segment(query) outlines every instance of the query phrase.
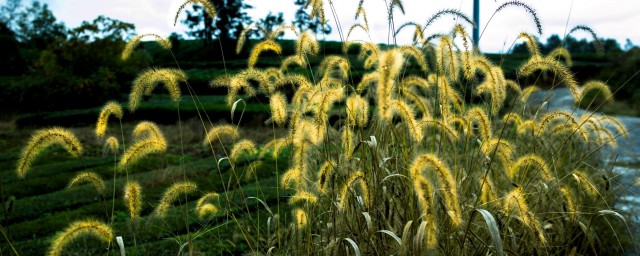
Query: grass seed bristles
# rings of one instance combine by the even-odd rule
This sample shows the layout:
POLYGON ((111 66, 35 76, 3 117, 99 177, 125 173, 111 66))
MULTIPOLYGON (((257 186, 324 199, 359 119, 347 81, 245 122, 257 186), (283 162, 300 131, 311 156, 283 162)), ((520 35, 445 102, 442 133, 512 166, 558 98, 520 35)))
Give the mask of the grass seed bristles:
POLYGON ((470 79, 474 76, 476 68, 472 59, 473 55, 470 49, 469 44, 470 37, 462 25, 458 24, 454 26, 453 35, 454 40, 457 34, 458 34, 462 37, 464 50, 461 55, 461 59, 464 70, 463 71, 465 78, 470 79))
POLYGON ((203 6, 210 18, 215 20, 216 18, 217 12, 215 6, 210 2, 206 0, 186 0, 179 8, 176 13, 174 20, 174 26, 176 25, 180 12, 185 8, 187 4, 191 3, 192 4, 199 4, 203 6))
POLYGON ((416 93, 414 91, 410 90, 405 87, 401 87, 399 90, 401 95, 407 100, 414 105, 421 114, 422 112, 422 119, 430 119, 432 118, 432 114, 426 101, 416 93))
POLYGON ((217 125, 219 126, 212 127, 207 133, 203 142, 203 145, 207 146, 211 143, 220 142, 228 140, 231 141, 235 140, 241 136, 236 126, 230 125, 217 125))
POLYGON ((308 203, 312 204, 313 205, 317 203, 319 198, 315 195, 307 191, 297 191, 289 200, 289 204, 294 205, 301 202, 308 203))
POLYGON ((319 45, 318 43, 313 36, 306 32, 305 32, 301 34, 296 42, 296 47, 295 54, 304 60, 307 58, 307 55, 316 56, 319 52, 319 45))
POLYGON ((295 181, 297 186, 301 186, 304 185, 299 183, 302 179, 302 170, 294 167, 295 168, 291 168, 284 173, 281 177, 281 186, 284 188, 289 188, 295 181))
POLYGON ((446 76, 453 81, 457 81, 458 77, 458 65, 453 43, 452 39, 448 36, 441 36, 437 54, 437 58, 438 72, 441 74, 446 76))
POLYGON ((491 124, 489 118, 486 113, 482 108, 478 107, 474 107, 467 111, 467 117, 472 125, 475 121, 478 124, 481 137, 483 140, 488 141, 493 136, 492 131, 491 124))
POLYGON ((499 203, 497 193, 498 190, 496 188, 489 176, 485 176, 485 180, 479 179, 478 180, 480 188, 481 186, 480 197, 480 203, 484 205, 498 205, 499 203))
POLYGON ((162 218, 166 215, 167 211, 172 207, 174 202, 178 199, 181 194, 189 194, 197 191, 197 186, 194 182, 184 181, 175 183, 165 191, 160 201, 153 214, 162 218))
POLYGON ((259 55, 264 51, 272 51, 279 55, 281 54, 282 50, 281 46, 279 44, 272 40, 264 40, 266 41, 262 41, 255 45, 250 54, 250 57, 248 61, 248 65, 249 69, 255 68, 254 67, 257 62, 259 55))
POLYGON ((343 128, 341 140, 342 142, 342 147, 344 151, 344 156, 349 160, 352 156, 353 151, 354 147, 354 131, 348 126, 344 126, 343 128))
POLYGON ((101 177, 95 173, 93 172, 82 172, 77 175, 68 183, 67 188, 71 188, 75 186, 77 186, 84 183, 91 183, 99 195, 103 195, 105 191, 105 184, 101 177))
POLYGON ((526 103, 531 94, 534 92, 540 91, 540 88, 536 86, 529 86, 525 88, 524 88, 521 93, 520 98, 521 101, 526 103))
POLYGON ((403 62, 402 54, 396 50, 386 51, 380 58, 378 70, 379 76, 377 90, 377 105, 379 118, 384 121, 391 120, 392 116, 392 109, 391 102, 393 86, 394 86, 396 78, 400 72, 403 62))
POLYGON ((321 77, 322 75, 322 80, 326 80, 331 77, 331 76, 335 68, 339 69, 340 79, 345 79, 348 77, 348 73, 350 68, 349 60, 347 58, 340 56, 332 55, 330 56, 326 56, 320 63, 318 67, 318 72, 321 77))
POLYGON ((495 155, 502 161, 504 166, 506 167, 510 165, 512 156, 514 151, 512 146, 510 142, 504 139, 499 139, 494 138, 489 140, 482 143, 481 150, 485 156, 489 157, 493 157, 495 150, 495 155))
POLYGON ((240 155, 246 151, 247 153, 252 154, 256 151, 256 147, 254 143, 252 141, 245 139, 243 139, 235 144, 231 150, 229 157, 234 162, 237 160, 240 155))
POLYGON ((347 178, 342 187, 340 191, 340 197, 339 201, 338 208, 343 211, 347 210, 347 201, 349 190, 355 182, 358 182, 360 188, 362 192, 363 203, 364 208, 368 208, 370 200, 369 188, 367 182, 366 182, 364 173, 360 171, 355 171, 347 178))
POLYGON ((122 156, 118 164, 121 169, 138 161, 143 157, 149 154, 156 153, 161 153, 167 150, 167 145, 166 140, 162 137, 155 137, 153 138, 149 138, 142 140, 136 142, 127 149, 122 156))
POLYGON ((395 7, 399 8, 402 14, 405 14, 405 9, 401 0, 391 0, 391 2, 389 6, 389 12, 391 16, 394 8, 395 7))
POLYGON ((284 71, 285 70, 287 70, 289 66, 294 65, 294 64, 301 67, 305 67, 305 66, 307 63, 305 59, 297 55, 291 55, 293 56, 286 57, 282 62, 280 69, 284 71))
POLYGON ((465 21, 469 24, 472 24, 474 27, 478 25, 473 23, 473 22, 468 16, 461 12, 457 10, 453 9, 443 9, 445 10, 441 10, 434 14, 427 20, 425 25, 422 30, 424 32, 428 26, 429 26, 434 22, 444 15, 451 15, 455 17, 460 18, 465 21))
POLYGON ((24 178, 32 163, 36 160, 37 156, 51 146, 56 145, 61 145, 72 157, 79 157, 82 153, 82 146, 79 140, 73 133, 66 129, 55 127, 36 131, 32 136, 27 144, 23 149, 20 157, 17 163, 16 173, 19 178, 24 178))
POLYGON ((373 73, 368 73, 364 75, 359 83, 356 88, 357 92, 361 93, 363 91, 369 87, 369 85, 375 82, 378 82, 379 78, 379 73, 377 72, 371 72, 373 73))
POLYGON ((597 188, 588 177, 584 172, 578 169, 575 169, 572 173, 572 175, 578 184, 582 189, 589 197, 593 199, 597 198, 599 193, 597 188))
POLYGON ((173 69, 149 69, 141 74, 134 80, 129 98, 129 111, 134 112, 138 107, 143 95, 150 95, 155 88, 157 83, 163 83, 167 89, 171 97, 174 102, 179 102, 181 94, 179 86, 179 82, 183 82, 187 80, 186 74, 182 71, 173 69))
POLYGON ((117 153, 119 149, 119 143, 117 138, 113 136, 109 136, 105 141, 105 149, 109 149, 109 151, 113 153, 117 153))
POLYGON ((212 200, 216 200, 219 198, 219 194, 215 192, 211 192, 204 195, 197 201, 196 206, 196 211, 201 219, 212 215, 217 213, 218 212, 218 208, 213 204, 209 203, 208 202, 212 200))
POLYGON ((545 114, 539 123, 537 130, 538 134, 541 134, 552 121, 559 118, 564 118, 567 122, 568 123, 574 123, 577 127, 577 123, 571 114, 567 112, 563 111, 554 111, 545 114))
POLYGON ((111 242, 113 239, 113 232, 111 227, 104 223, 94 220, 84 220, 82 221, 76 221, 71 224, 63 231, 55 235, 52 243, 47 253, 48 256, 57 256, 62 254, 65 246, 74 240, 89 235, 95 236, 104 242, 111 242))
POLYGON ((419 88, 425 91, 427 91, 431 88, 433 84, 428 82, 427 80, 421 77, 413 75, 411 75, 404 77, 401 82, 402 87, 409 88, 409 89, 413 87, 419 88))
POLYGON ((312 10, 310 14, 311 19, 315 18, 319 18, 320 23, 324 26, 326 23, 324 11, 323 0, 310 0, 308 1, 307 2, 307 7, 310 3, 312 7, 312 10))
MULTIPOLYGON (((523 156, 522 156, 516 160, 514 164, 509 168, 507 174, 510 179, 515 180, 520 173, 519 170, 528 166, 534 165, 538 168, 541 173, 543 179, 547 182, 553 181, 553 175, 552 175, 548 166, 542 158, 534 154, 528 154, 523 156)), ((526 175, 527 178, 531 175, 526 175)))
POLYGON ((348 123, 357 127, 366 127, 368 122, 368 118, 369 106, 368 101, 362 97, 358 95, 354 95, 347 98, 346 103, 346 108, 348 123))
POLYGON ((150 33, 147 34, 137 35, 132 38, 125 46, 121 54, 121 60, 125 61, 130 57, 134 50, 137 45, 141 42, 143 38, 148 37, 153 37, 156 42, 163 48, 166 49, 170 49, 172 48, 172 44, 170 40, 162 37, 156 34, 150 33))
POLYGON ((517 129, 518 133, 523 135, 526 134, 530 131, 532 135, 536 130, 536 126, 534 121, 532 120, 527 120, 519 124, 517 129))
POLYGON ((521 67, 519 68, 518 72, 520 76, 528 76, 532 74, 537 70, 544 71, 551 71, 562 79, 567 87, 569 88, 574 99, 578 99, 580 95, 579 90, 578 84, 575 80, 573 75, 569 69, 558 62, 552 59, 548 58, 532 58, 526 63, 521 67))
POLYGON ((111 101, 106 104, 102 108, 97 121, 96 126, 95 133, 97 137, 101 138, 105 135, 107 127, 108 118, 112 115, 118 118, 118 119, 122 119, 123 113, 121 106, 116 101, 111 101))
POLYGON ((608 123, 614 126, 614 127, 618 133, 622 135, 625 139, 629 139, 629 133, 626 128, 620 121, 615 118, 608 116, 604 115, 599 118, 600 122, 603 123, 608 123))
POLYGON ((401 100, 392 100, 391 104, 391 108, 394 113, 398 113, 406 124, 412 139, 416 142, 421 141, 424 136, 423 132, 423 128, 420 122, 416 121, 414 110, 405 102, 401 100))
POLYGON ((458 141, 459 137, 458 133, 450 126, 444 122, 440 120, 427 118, 420 121, 420 122, 426 126, 427 125, 433 125, 433 126, 438 128, 447 135, 448 139, 452 142, 454 142, 458 141))
POLYGON ((411 176, 414 180, 418 177, 424 177, 422 172, 430 166, 434 169, 440 185, 444 191, 445 204, 447 208, 447 212, 454 227, 459 227, 462 223, 461 209, 459 204, 455 179, 450 169, 446 167, 438 157, 430 153, 426 153, 416 157, 412 162, 409 168, 411 176))
POLYGON ((332 171, 335 165, 336 164, 331 161, 326 161, 320 168, 317 175, 317 188, 320 193, 324 193, 326 190, 329 180, 332 171))
POLYGON ((369 25, 365 9, 364 8, 362 5, 363 1, 361 1, 356 11, 355 18, 353 19, 357 20, 358 19, 360 15, 362 15, 365 26, 365 29, 366 27, 368 32, 369 26, 369 25))
POLYGON ((525 32, 521 32, 517 37, 518 39, 523 38, 525 39, 525 43, 527 48, 532 56, 532 58, 535 58, 540 56, 540 51, 537 39, 525 32))
POLYGON ((584 86, 580 90, 579 98, 576 99, 576 103, 580 106, 588 106, 592 104, 596 104, 597 105, 612 101, 613 97, 612 93, 610 90, 608 85, 601 81, 597 81, 593 80, 595 81, 590 81, 586 82, 584 86), (597 102, 591 102, 594 98, 598 100, 597 102), (590 95, 592 97, 585 97, 590 95))
POLYGON ((138 182, 130 181, 125 184, 124 189, 124 194, 123 199, 128 211, 130 219, 130 223, 132 227, 135 227, 135 224, 142 211, 142 189, 138 182))
POLYGON ((351 34, 355 29, 359 28, 363 30, 364 32, 368 34, 369 33, 368 28, 359 23, 356 23, 351 26, 348 31, 346 39, 347 38, 349 38, 351 34))
POLYGON ((414 45, 419 44, 421 45, 424 44, 425 40, 424 34, 421 25, 415 22, 407 22, 403 24, 395 31, 394 37, 398 35, 403 28, 411 26, 415 27, 414 28, 414 33, 412 41, 413 41, 414 45))
POLYGON ((550 58, 554 60, 559 61, 559 58, 563 58, 567 67, 571 67, 573 64, 572 60, 571 55, 567 49, 563 47, 558 47, 554 49, 547 55, 547 58, 550 58))
POLYGON ((580 126, 576 123, 571 122, 563 124, 554 127, 551 134, 556 135, 562 134, 565 133, 569 133, 570 135, 576 132, 578 132, 578 133, 585 142, 589 142, 589 135, 587 131, 585 130, 583 126, 580 126))
POLYGON ((344 92, 343 88, 339 87, 340 88, 329 89, 317 95, 316 93, 317 97, 312 97, 311 104, 316 107, 313 109, 316 115, 316 122, 320 124, 324 124, 324 123, 328 122, 329 112, 331 108, 335 103, 344 99, 344 92))
POLYGON ((593 40, 594 47, 598 54, 603 54, 604 52, 604 48, 596 33, 589 27, 584 25, 578 25, 574 27, 573 27, 565 37, 569 37, 573 32, 580 31, 584 31, 588 33, 592 36, 593 40))
POLYGON ((504 211, 509 214, 516 212, 523 224, 527 227, 533 229, 535 233, 537 233, 539 239, 542 244, 546 244, 546 239, 540 224, 530 211, 528 206, 526 202, 524 194, 521 188, 516 188, 508 194, 505 198, 504 207, 504 211))
POLYGON ((269 33, 264 33, 267 34, 266 40, 267 39, 272 40, 276 40, 278 36, 282 35, 287 30, 288 30, 294 33, 296 37, 298 36, 298 32, 296 31, 296 27, 292 25, 282 25, 278 26, 269 33))
POLYGON ((308 219, 307 214, 303 209, 301 209, 298 208, 294 210, 295 227, 300 230, 306 227, 308 223, 308 219))
POLYGON ((575 198, 570 190, 565 186, 560 187, 560 191, 564 200, 566 204, 567 212, 568 216, 573 219, 576 218, 577 214, 577 210, 576 206, 577 206, 575 199, 575 198))
POLYGON ((516 93, 517 95, 521 95, 522 94, 522 90, 520 86, 517 82, 514 81, 509 79, 505 79, 505 83, 506 87, 510 89, 516 93))
POLYGON ((135 139, 137 140, 150 139, 161 138, 160 142, 161 141, 164 141, 164 136, 160 129, 155 123, 148 121, 142 121, 136 125, 134 129, 132 134, 135 139))
POLYGON ((261 27, 256 25, 255 23, 252 23, 242 30, 238 38, 238 40, 236 46, 236 54, 240 54, 241 51, 244 45, 247 38, 247 34, 252 30, 255 29, 259 29, 263 32, 265 32, 261 27))
POLYGON ((418 47, 405 45, 399 48, 402 53, 406 56, 408 57, 412 57, 416 62, 420 68, 422 72, 427 72, 428 70, 428 65, 426 61, 425 57, 423 53, 418 47))
POLYGON ((502 120, 504 123, 508 123, 511 121, 513 121, 513 123, 517 128, 522 122, 521 116, 516 113, 511 112, 509 113, 508 113, 503 116, 502 120))
POLYGON ((515 6, 523 8, 531 15, 535 24, 537 29, 537 33, 542 36, 542 26, 537 14, 535 10, 526 4, 522 2, 518 1, 510 1, 505 3, 498 7, 492 16, 493 17, 494 15, 507 7, 511 6, 515 6))
POLYGON ((286 124, 287 112, 287 101, 284 94, 280 93, 276 93, 270 96, 270 104, 271 114, 273 119, 279 126, 283 126, 286 124))

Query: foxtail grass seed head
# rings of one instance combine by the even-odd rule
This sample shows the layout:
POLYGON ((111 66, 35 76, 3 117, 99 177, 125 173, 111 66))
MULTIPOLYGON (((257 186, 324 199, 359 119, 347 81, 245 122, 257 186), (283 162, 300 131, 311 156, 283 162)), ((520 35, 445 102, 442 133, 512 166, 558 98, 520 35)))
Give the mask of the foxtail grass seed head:
POLYGON ((583 25, 578 25, 574 27, 573 27, 566 36, 567 37, 568 37, 573 33, 577 31, 584 31, 588 33, 592 36, 594 46, 598 54, 600 54, 604 53, 604 47, 602 43, 599 39, 597 35, 594 31, 594 30, 587 26, 583 25))
POLYGON ((423 131, 423 127, 420 122, 418 122, 415 118, 414 110, 407 104, 401 100, 392 100, 391 105, 392 112, 397 113, 401 116, 406 125, 408 129, 412 139, 416 142, 418 142, 422 140, 424 136, 423 131))
POLYGON ((211 203, 211 201, 216 200, 218 200, 219 196, 219 194, 214 192, 211 192, 204 195, 197 201, 196 206, 196 210, 200 218, 206 218, 215 214, 218 213, 218 207, 211 203))
POLYGON ((551 51, 547 56, 549 58, 554 60, 559 61, 559 58, 562 58, 564 60, 565 64, 567 67, 571 67, 573 64, 572 60, 571 55, 567 49, 563 47, 558 47, 551 51))
POLYGON ((497 13, 510 6, 513 6, 522 8, 531 15, 536 26, 537 31, 538 35, 542 35, 542 26, 536 11, 528 5, 522 2, 518 1, 508 1, 503 4, 497 8, 494 14, 494 15, 497 13))
POLYGON ((307 214, 303 209, 300 209, 298 208, 294 210, 295 225, 298 230, 302 229, 306 227, 308 223, 308 219, 307 214))
POLYGON ((444 191, 445 204, 447 208, 447 212, 454 227, 459 227, 462 223, 462 219, 460 206, 458 202, 456 183, 453 174, 450 169, 445 166, 438 157, 430 153, 426 153, 418 156, 414 159, 409 168, 410 173, 412 178, 415 179, 418 177, 424 177, 422 172, 429 167, 433 168, 439 181, 441 187, 444 191))
POLYGON ((164 136, 162 132, 159 127, 155 123, 148 121, 140 121, 135 127, 132 133, 133 136, 135 140, 139 141, 140 140, 161 138, 161 142, 162 141, 164 140, 164 136))
POLYGON ((175 183, 165 191, 160 201, 153 214, 160 217, 164 217, 168 211, 173 205, 176 200, 178 200, 180 195, 185 194, 190 194, 197 191, 197 185, 193 182, 186 181, 180 182, 175 183))
POLYGON ((82 146, 79 140, 73 133, 66 129, 55 127, 53 128, 41 129, 34 133, 27 144, 23 149, 20 157, 17 163, 16 173, 19 178, 24 178, 32 163, 36 160, 37 156, 51 146, 56 145, 61 145, 72 157, 79 157, 82 153, 82 146))
POLYGON ((147 34, 137 35, 132 38, 126 45, 121 55, 121 60, 125 61, 130 57, 134 50, 137 45, 141 42, 143 38, 148 38, 150 37, 154 39, 162 48, 166 49, 170 49, 172 48, 172 44, 170 40, 166 38, 164 38, 156 34, 150 33, 147 34))
POLYGON ((391 104, 393 87, 402 67, 403 61, 404 61, 401 53, 396 50, 386 51, 380 58, 378 70, 379 76, 377 90, 377 101, 378 115, 381 120, 391 120, 392 116, 392 108, 391 104))
POLYGON ((124 202, 128 210, 129 216, 131 218, 131 222, 132 226, 135 224, 142 210, 142 189, 138 182, 130 181, 125 184, 124 189, 124 197, 123 195, 124 202))
MULTIPOLYGON (((511 167, 508 171, 508 175, 512 180, 516 179, 520 172, 524 171, 526 167, 531 165, 536 166, 538 170, 541 174, 542 178, 547 182, 551 181, 554 178, 548 166, 542 158, 534 154, 527 154, 517 159, 515 163, 511 167)), ((530 173, 533 170, 529 170, 530 173)))
POLYGON ((577 215, 577 207, 576 209, 577 204, 573 195, 571 191, 568 187, 564 186, 563 185, 560 189, 561 194, 565 201, 567 214, 570 218, 575 218, 577 215))
POLYGON ((181 95, 179 84, 181 82, 186 82, 187 78, 186 74, 183 71, 174 69, 150 69, 142 73, 134 80, 129 97, 129 109, 132 113, 138 108, 141 102, 143 95, 150 95, 158 83, 163 83, 167 89, 171 97, 174 102, 179 102, 181 95))
POLYGON ((302 170, 298 168, 292 168, 288 170, 282 175, 281 181, 281 185, 283 188, 287 188, 291 187, 291 184, 294 184, 294 181, 297 185, 303 181, 302 178, 303 177, 302 170))
POLYGON ((104 242, 111 242, 113 239, 113 232, 111 227, 104 223, 94 220, 75 221, 64 230, 65 231, 60 232, 54 236, 53 241, 47 253, 48 256, 57 256, 62 254, 65 246, 72 242, 75 239, 89 235, 93 236, 104 242))
POLYGON ((75 186, 79 186, 80 184, 87 183, 91 183, 99 195, 103 195, 105 191, 105 184, 101 177, 95 173, 93 172, 81 172, 72 179, 67 186, 67 188, 71 188, 75 186))
POLYGON ((250 69, 254 68, 260 54, 265 51, 272 51, 279 55, 281 54, 282 50, 281 46, 279 44, 272 40, 265 40, 267 41, 262 41, 254 46, 254 47, 251 52, 250 57, 248 61, 248 65, 249 69, 250 69))
POLYGON ((124 153, 120 159, 119 164, 119 168, 123 169, 127 166, 132 164, 138 161, 147 155, 154 153, 161 153, 167 150, 167 144, 164 137, 154 137, 141 140, 136 142, 127 149, 124 153))
POLYGON ((191 3, 192 4, 199 4, 203 6, 210 18, 215 20, 217 13, 215 6, 210 2, 205 0, 186 0, 179 8, 176 12, 176 14, 174 20, 174 26, 175 26, 179 17, 179 15, 184 8, 185 8, 187 4, 191 3))
POLYGON ((369 120, 368 119, 369 105, 367 100, 358 95, 347 97, 346 104, 347 118, 349 123, 356 126, 361 128, 366 127, 369 120))
POLYGON ((114 101, 110 101, 103 107, 99 115, 96 126, 95 133, 97 137, 101 138, 105 135, 107 127, 108 118, 112 115, 118 119, 122 119, 123 115, 122 107, 118 103, 114 101))
POLYGON ((608 85, 601 81, 588 81, 580 90, 579 98, 576 99, 576 103, 581 106, 593 105, 597 107, 606 103, 610 103, 613 99, 613 95, 610 90, 608 85), (589 95, 594 95, 595 99, 587 97, 589 95))
POLYGON ((120 147, 119 148, 119 143, 117 138, 113 136, 109 136, 105 141, 105 149, 109 149, 108 150, 113 153, 117 153, 120 147))
POLYGON ((533 230, 537 235, 541 243, 544 245, 546 244, 546 239, 543 232, 542 228, 539 222, 531 212, 530 212, 528 204, 526 202, 525 195, 521 188, 517 188, 512 191, 505 197, 504 207, 503 211, 509 214, 515 214, 520 217, 521 222, 527 227, 533 230))
POLYGON ((340 198, 338 208, 344 211, 347 210, 347 197, 352 194, 348 191, 353 186, 355 182, 358 182, 362 194, 361 196, 363 200, 362 202, 365 209, 369 207, 370 197, 369 189, 364 173, 360 171, 356 171, 351 174, 344 183, 340 191, 340 198))
POLYGON ((236 143, 233 147, 229 156, 235 162, 242 153, 246 152, 249 154, 253 154, 257 149, 254 143, 250 140, 245 139, 236 143))
POLYGON ((207 133, 204 142, 203 140, 203 145, 208 146, 209 144, 213 144, 218 142, 227 141, 231 141, 235 140, 241 136, 236 126, 230 125, 219 125, 210 129, 207 133))
POLYGON ((297 191, 289 200, 289 204, 294 205, 298 203, 308 203, 312 205, 315 205, 318 201, 318 197, 312 193, 307 191, 297 191))
POLYGON ((323 193, 325 192, 330 179, 332 175, 332 171, 335 165, 336 164, 331 161, 326 161, 320 168, 317 175, 317 188, 318 192, 323 193))
POLYGON ((491 124, 489 118, 486 113, 482 108, 478 107, 474 107, 467 111, 467 117, 472 123, 477 123, 481 137, 483 140, 487 141, 493 137, 492 132, 491 124))
POLYGON ((627 129, 624 124, 621 123, 618 119, 608 116, 604 115, 599 118, 602 123, 608 123, 612 125, 616 130, 618 134, 622 135, 625 139, 629 139, 629 133, 627 129))
POLYGON ((559 77, 570 90, 572 95, 574 99, 578 99, 580 95, 580 91, 577 83, 573 75, 569 69, 558 62, 552 59, 548 58, 532 58, 523 65, 518 71, 520 76, 527 76, 531 75, 536 71, 551 71, 559 77))
POLYGON ((273 94, 270 98, 270 106, 273 120, 280 126, 284 126, 286 122, 287 114, 287 101, 285 95, 281 93, 275 93, 277 94, 273 94))

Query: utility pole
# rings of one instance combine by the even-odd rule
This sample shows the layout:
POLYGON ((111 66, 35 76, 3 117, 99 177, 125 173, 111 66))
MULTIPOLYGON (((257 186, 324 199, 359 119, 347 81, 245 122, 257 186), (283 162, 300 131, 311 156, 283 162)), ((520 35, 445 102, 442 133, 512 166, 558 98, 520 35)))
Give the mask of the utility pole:
POLYGON ((474 0, 473 9, 473 20, 474 24, 473 33, 473 44, 476 49, 478 49, 479 41, 480 33, 479 35, 480 9, 480 0, 474 0))

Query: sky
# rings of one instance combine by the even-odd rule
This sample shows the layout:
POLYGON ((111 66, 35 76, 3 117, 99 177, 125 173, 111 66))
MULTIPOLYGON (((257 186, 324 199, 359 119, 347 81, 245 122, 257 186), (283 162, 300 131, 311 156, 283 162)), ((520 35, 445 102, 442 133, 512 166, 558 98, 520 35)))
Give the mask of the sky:
MULTIPOLYGON (((481 0, 480 31, 485 30, 480 40, 480 51, 497 53, 506 52, 516 41, 519 32, 527 32, 540 38, 543 42, 553 34, 565 35, 575 25, 586 25, 592 28, 600 37, 616 39, 622 48, 629 38, 635 46, 640 44, 640 16, 640 0, 520 0, 535 9, 542 23, 543 35, 537 35, 535 25, 531 16, 522 8, 511 6, 497 14, 488 22, 496 8, 507 1, 491 0, 481 0)), ((54 15, 68 27, 75 27, 85 20, 90 21, 100 15, 136 24, 136 33, 155 33, 167 37, 172 31, 182 34, 189 29, 178 22, 177 26, 173 27, 173 19, 177 10, 184 0, 42 0, 48 4, 54 15)), ((456 9, 472 17, 473 0, 403 0, 405 11, 403 15, 397 8, 394 12, 394 23, 398 26, 408 21, 413 21, 423 25, 430 16, 442 9, 456 9)), ((389 0, 365 0, 364 4, 370 27, 370 35, 356 30, 348 39, 373 41, 380 43, 388 43, 388 32, 386 4, 389 0)), ((338 20, 344 33, 354 24, 363 21, 354 19, 359 0, 332 0, 336 16, 331 11, 329 0, 324 0, 325 14, 329 23, 333 28, 333 33, 325 38, 329 40, 341 40, 336 25, 338 20)), ((296 8, 293 0, 244 0, 255 8, 246 11, 256 21, 266 16, 270 12, 275 13, 283 12, 286 24, 292 22, 296 8)), ((426 30, 426 34, 449 33, 457 21, 451 16, 443 16, 426 30)), ((412 29, 405 29, 398 36, 398 43, 404 44, 411 43, 412 29)), ((572 36, 579 38, 591 38, 586 32, 575 32, 572 36)), ((470 35, 471 27, 464 24, 470 35)), ((286 34, 285 37, 292 38, 294 34, 286 34)), ((28 4, 31 0, 23 0, 23 4, 28 4)), ((181 13, 180 20, 187 16, 181 13)))

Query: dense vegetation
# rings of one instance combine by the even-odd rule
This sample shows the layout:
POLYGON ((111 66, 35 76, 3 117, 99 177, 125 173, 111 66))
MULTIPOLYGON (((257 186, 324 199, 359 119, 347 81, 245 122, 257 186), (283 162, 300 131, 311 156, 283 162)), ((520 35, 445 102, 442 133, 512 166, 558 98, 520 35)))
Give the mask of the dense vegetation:
MULTIPOLYGON (((541 88, 568 87, 578 106, 596 111, 612 103, 614 91, 606 83, 573 74, 582 70, 597 69, 619 54, 633 59, 635 49, 622 53, 571 55, 565 48, 544 49, 531 34, 520 33, 527 52, 510 55, 485 55, 472 49, 466 23, 453 26, 450 33, 429 38, 418 28, 413 45, 381 45, 362 41, 318 42, 311 32, 296 27, 261 24, 239 30, 237 44, 224 53, 238 50, 237 59, 212 62, 203 54, 217 49, 200 47, 208 40, 183 40, 151 34, 138 35, 124 41, 134 28, 129 24, 101 17, 40 49, 36 59, 11 62, 13 66, 40 63, 33 71, 33 78, 10 76, 7 95, 17 90, 26 95, 13 110, 26 113, 15 120, 21 128, 1 138, 5 150, 0 156, 4 212, 1 219, 3 239, 2 253, 31 254, 119 254, 122 250, 131 255, 272 253, 286 255, 459 254, 590 254, 635 252, 633 241, 624 238, 629 231, 627 219, 611 206, 617 200, 616 175, 603 167, 603 147, 616 147, 616 138, 627 136, 627 129, 611 116, 590 113, 579 116, 563 111, 547 112, 528 97, 541 88), (38 94, 49 95, 45 85, 55 82, 64 85, 48 104, 24 107, 26 103, 45 102, 38 94), (297 33, 297 40, 276 40, 285 29, 297 33), (261 40, 244 40, 251 30, 261 31, 261 40), (54 108, 78 108, 74 111, 27 112, 54 108), (105 56, 88 58, 99 48, 105 56), (77 126, 63 129, 54 125, 77 126)), ((195 0, 185 1, 211 20, 216 20, 220 6, 195 0)), ((303 27, 315 32, 322 31, 325 11, 321 1, 310 1, 310 18, 320 22, 320 27, 303 27)), ((446 9, 433 15, 433 20, 449 15, 469 21, 463 13, 446 9)), ((358 8, 359 29, 369 32, 365 9, 358 8)), ((392 1, 389 9, 403 9, 401 1, 392 1)), ((531 9, 519 1, 504 4, 531 9)), ((407 32, 414 24, 399 27, 399 32, 407 32)), ((620 69, 639 67, 620 62, 620 69)), ((17 48, 26 46, 23 41, 14 41, 17 48)))

